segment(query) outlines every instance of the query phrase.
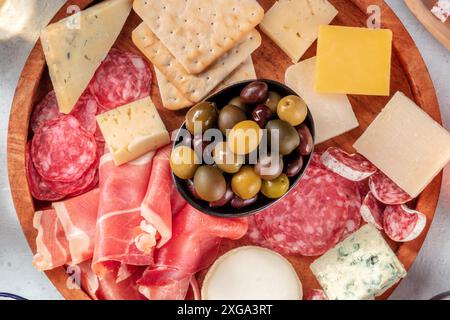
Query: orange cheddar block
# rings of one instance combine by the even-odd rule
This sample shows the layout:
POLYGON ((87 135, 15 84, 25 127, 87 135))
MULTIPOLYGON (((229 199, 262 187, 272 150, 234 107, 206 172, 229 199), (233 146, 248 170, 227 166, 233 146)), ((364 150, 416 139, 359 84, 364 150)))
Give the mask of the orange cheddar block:
POLYGON ((365 95, 390 96, 390 78, 392 43, 392 31, 387 29, 371 29, 351 27, 331 26, 320 26, 318 40, 315 88, 319 93, 335 93, 365 95))

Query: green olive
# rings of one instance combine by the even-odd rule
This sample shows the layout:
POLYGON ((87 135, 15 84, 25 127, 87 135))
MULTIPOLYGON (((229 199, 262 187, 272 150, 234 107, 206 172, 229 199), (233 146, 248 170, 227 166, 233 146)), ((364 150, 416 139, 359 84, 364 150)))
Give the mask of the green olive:
POLYGON ((268 134, 272 151, 273 151, 277 143, 280 155, 286 155, 290 154, 293 150, 299 146, 300 142, 300 138, 295 128, 287 122, 282 120, 277 119, 269 121, 266 127, 268 134), (272 140, 278 136, 278 141, 272 140))
POLYGON ((271 199, 276 199, 282 197, 289 189, 290 183, 288 178, 285 173, 280 175, 280 176, 273 180, 267 180, 263 181, 261 191, 265 196, 271 199))
POLYGON ((280 100, 277 106, 277 111, 278 117, 282 120, 286 121, 293 126, 297 126, 304 122, 306 118, 308 111, 306 104, 300 97, 292 95, 287 96, 280 100))
POLYGON ((250 153, 257 149, 261 141, 263 135, 263 131, 255 121, 247 120, 242 121, 235 125, 228 135, 228 139, 227 143, 231 151, 239 155, 245 155, 250 153))
POLYGON ((280 176, 283 171, 284 164, 282 157, 278 155, 273 157, 270 155, 260 156, 254 168, 255 172, 264 180, 272 180, 280 176))
POLYGON ((237 155, 232 152, 229 148, 226 142, 219 142, 215 147, 213 153, 213 157, 215 162, 219 169, 227 173, 235 173, 239 171, 241 167, 245 160, 243 156, 237 155))
POLYGON ((225 179, 222 173, 217 168, 210 166, 204 165, 197 169, 193 180, 196 193, 201 199, 210 202, 218 201, 223 197, 225 193, 227 188, 225 179))
POLYGON ((240 108, 234 105, 228 105, 224 107, 224 108, 220 110, 218 121, 218 126, 221 131, 223 134, 227 134, 227 130, 231 130, 236 124, 247 119, 246 113, 240 108))
POLYGON ((173 149, 171 153, 170 160, 170 165, 173 172, 176 176, 182 179, 189 179, 193 177, 200 163, 197 155, 193 149, 189 147, 185 146, 178 146, 173 149))
POLYGON ((201 102, 196 105, 189 110, 186 115, 186 128, 191 134, 195 134, 202 133, 211 128, 216 126, 218 117, 218 112, 215 104, 210 102, 201 102), (199 132, 195 132, 195 123, 199 123, 197 125, 201 131, 199 132))
POLYGON ((247 112, 249 107, 248 106, 248 105, 242 102, 240 97, 238 96, 231 99, 228 104, 233 105, 239 108, 245 112, 247 112))
POLYGON ((231 186, 234 193, 239 197, 244 200, 253 198, 258 194, 261 188, 262 182, 261 177, 257 175, 254 171, 253 167, 248 165, 242 167, 239 172, 235 174, 232 178, 231 182, 231 186))
POLYGON ((270 90, 268 98, 265 104, 272 112, 274 114, 278 113, 277 112, 277 107, 279 102, 282 98, 278 93, 271 91, 270 90))

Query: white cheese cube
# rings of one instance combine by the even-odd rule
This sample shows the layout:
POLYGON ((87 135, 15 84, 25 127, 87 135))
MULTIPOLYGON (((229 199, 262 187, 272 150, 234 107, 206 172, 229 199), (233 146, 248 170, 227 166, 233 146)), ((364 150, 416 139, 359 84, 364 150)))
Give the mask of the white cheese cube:
POLYGON ((371 224, 367 224, 316 260, 310 267, 326 294, 330 300, 366 300, 371 299, 382 294, 404 277, 406 276, 406 272, 403 266, 382 236, 380 232, 371 224))
POLYGON ((260 24, 261 30, 266 34, 296 63, 313 43, 317 39, 320 25, 329 24, 339 12, 326 0, 280 0, 274 4, 272 8, 266 12, 264 19, 260 24))
POLYGON ((354 145, 355 149, 369 160, 414 199, 425 188, 450 160, 450 133, 401 92, 397 92, 391 100, 354 145))
POLYGON ((155 150, 169 143, 170 137, 151 99, 148 97, 112 110, 97 116, 97 122, 105 139, 107 145, 116 165, 120 165, 135 159, 150 151, 155 150))

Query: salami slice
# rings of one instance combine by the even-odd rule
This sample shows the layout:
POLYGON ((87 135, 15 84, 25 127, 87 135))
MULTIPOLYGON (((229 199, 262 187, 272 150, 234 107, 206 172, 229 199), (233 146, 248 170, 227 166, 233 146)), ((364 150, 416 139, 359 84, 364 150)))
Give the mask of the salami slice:
POLYGON ((274 249, 284 254, 299 254, 307 256, 316 256, 324 253, 336 245, 347 233, 359 226, 360 220, 358 203, 361 202, 357 184, 331 172, 320 163, 320 157, 315 154, 304 176, 296 187, 281 201, 259 214, 255 216, 256 223, 264 238, 268 241, 274 249))
POLYGON ((377 172, 378 170, 372 163, 362 156, 358 154, 350 154, 338 148, 330 147, 321 157, 321 161, 328 169, 337 174, 349 180, 354 181, 360 181, 365 179, 377 172))
POLYGON ((97 158, 97 147, 94 136, 82 128, 77 119, 69 115, 62 115, 56 119, 48 121, 40 127, 33 138, 31 148, 31 156, 35 167, 38 173, 46 180, 65 182, 70 182, 79 179, 93 164, 97 158))
POLYGON ((95 133, 97 129, 97 124, 95 116, 96 116, 98 109, 98 105, 96 100, 89 90, 86 90, 83 94, 79 99, 73 109, 70 113, 70 115, 74 116, 79 122, 82 127, 89 132, 95 133))
POLYGON ((403 204, 413 199, 404 191, 390 179, 384 174, 380 171, 371 176, 369 180, 369 186, 370 190, 375 198, 381 202, 387 205, 396 205, 403 204))
POLYGON ((311 289, 313 290, 309 290, 304 293, 303 300, 328 300, 324 291, 319 289, 311 289))
POLYGON ((113 109, 140 99, 149 95, 152 81, 152 74, 150 69, 145 60, 140 56, 126 52, 122 52, 116 49, 112 49, 99 68, 93 78, 89 86, 92 93, 98 102, 102 107, 101 111, 113 109))
POLYGON ((51 181, 47 181, 47 185, 54 191, 58 193, 63 194, 70 196, 78 195, 86 192, 90 190, 95 187, 98 181, 98 159, 81 177, 73 181, 69 182, 51 181))
POLYGON ((49 120, 53 120, 59 116, 59 110, 56 98, 56 95, 54 91, 50 91, 34 108, 31 118, 30 123, 31 128, 33 132, 36 132, 39 127, 44 123, 49 120))
POLYGON ((382 230, 383 228, 383 213, 386 206, 380 202, 373 196, 372 192, 368 192, 362 203, 360 210, 361 215, 363 220, 374 225, 377 229, 382 230))
POLYGON ((393 240, 399 242, 407 242, 416 239, 423 231, 426 225, 426 216, 420 212, 411 209, 404 205, 395 205, 393 206, 387 206, 384 212, 383 223, 385 233, 393 240))
POLYGON ((61 199, 65 197, 65 195, 60 193, 56 192, 49 187, 47 183, 39 174, 35 169, 31 157, 30 148, 31 150, 31 143, 29 143, 27 147, 26 158, 26 170, 27 178, 29 186, 32 196, 36 199, 44 201, 56 201, 61 199))

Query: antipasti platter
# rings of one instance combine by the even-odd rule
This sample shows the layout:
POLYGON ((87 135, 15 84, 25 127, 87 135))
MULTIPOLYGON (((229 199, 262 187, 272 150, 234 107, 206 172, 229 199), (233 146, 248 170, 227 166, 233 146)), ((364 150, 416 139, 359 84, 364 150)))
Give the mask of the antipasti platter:
POLYGON ((45 273, 66 299, 271 299, 316 300, 385 299, 406 275, 422 245, 435 212, 441 184, 441 171, 450 159, 450 135, 442 126, 436 94, 424 61, 404 27, 384 1, 348 0, 175 0, 165 1, 143 0, 68 1, 41 34, 24 67, 13 102, 8 133, 8 171, 16 212, 34 255, 33 266, 45 273), (381 15, 381 29, 368 28, 371 13, 375 4, 381 15))

